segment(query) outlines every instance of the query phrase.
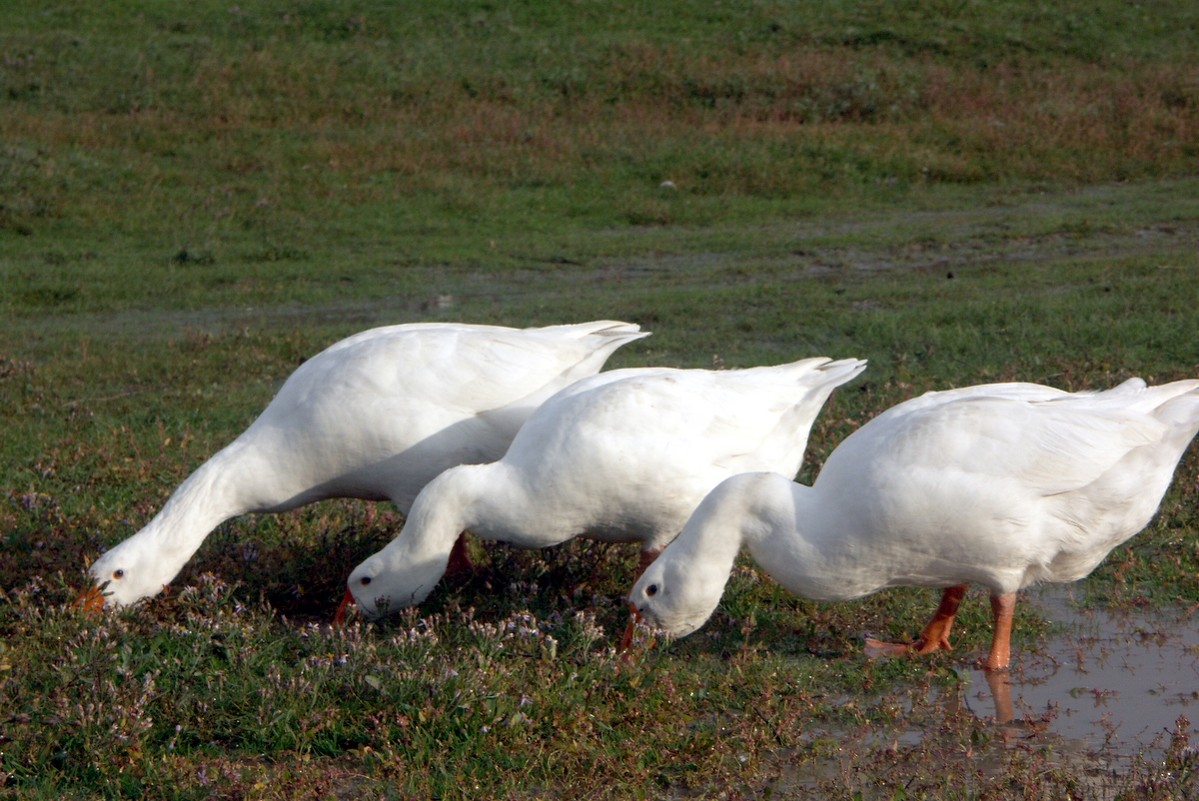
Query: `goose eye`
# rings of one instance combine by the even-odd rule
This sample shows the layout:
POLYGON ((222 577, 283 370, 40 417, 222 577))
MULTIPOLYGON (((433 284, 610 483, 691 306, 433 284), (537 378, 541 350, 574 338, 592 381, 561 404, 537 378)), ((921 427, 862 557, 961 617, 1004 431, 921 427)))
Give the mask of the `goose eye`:
POLYGON ((372 578, 368 576, 365 576, 360 579, 360 585, 366 586, 370 584, 372 580, 372 578))
POLYGON ((650 584, 646 589, 646 594, 651 597, 655 596, 658 592, 659 588, 657 584, 650 584))
POLYGON ((113 579, 119 580, 123 578, 125 573, 124 569, 117 569, 112 573, 113 579))

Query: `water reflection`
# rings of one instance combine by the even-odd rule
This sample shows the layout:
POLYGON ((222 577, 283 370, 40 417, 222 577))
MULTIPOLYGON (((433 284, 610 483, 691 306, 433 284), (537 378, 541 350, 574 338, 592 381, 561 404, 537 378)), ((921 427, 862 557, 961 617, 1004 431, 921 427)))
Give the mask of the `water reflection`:
MULTIPOLYGON (((1199 623, 1184 609, 1128 614, 1081 610, 1074 602, 1071 587, 1053 587, 1031 594, 1027 601, 1039 605, 1059 630, 1038 643, 1019 645, 1010 672, 992 673, 965 667, 974 655, 960 654, 964 683, 949 688, 935 683, 868 699, 848 695, 835 704, 846 709, 859 702, 894 709, 894 723, 805 721, 798 748, 776 751, 765 763, 775 776, 766 783, 761 797, 890 799, 941 795, 952 784, 956 797, 1010 797, 1028 780, 1035 789, 1028 797, 1073 797, 1110 801, 1123 798, 1198 798, 1192 768, 1177 770, 1171 759, 1191 753, 1184 737, 1198 743, 1199 701, 1199 623)), ((685 793, 667 797, 693 798, 685 793)))
POLYGON ((1027 735, 1030 731, 1046 730, 1093 752, 1114 755, 1161 755, 1181 714, 1191 721, 1183 731, 1193 735, 1199 732, 1199 621, 1181 610, 1122 613, 1078 609, 1071 586, 1043 588, 1031 597, 1062 630, 1036 648, 1018 651, 1010 673, 971 672, 969 696, 983 706, 976 714, 989 714, 992 705, 1000 733, 1006 737, 1027 735))

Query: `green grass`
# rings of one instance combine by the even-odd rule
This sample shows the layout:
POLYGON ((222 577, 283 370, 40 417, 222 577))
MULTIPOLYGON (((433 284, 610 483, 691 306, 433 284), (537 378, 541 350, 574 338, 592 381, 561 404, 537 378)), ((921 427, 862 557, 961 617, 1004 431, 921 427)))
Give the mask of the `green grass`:
MULTIPOLYGON (((605 317, 638 321, 655 335, 617 353, 610 365, 743 366, 819 354, 870 359, 869 371, 834 397, 814 427, 804 481, 847 433, 886 407, 925 390, 995 380, 1032 380, 1067 388, 1106 387, 1134 374, 1159 383, 1199 370, 1199 180, 1195 179, 1199 17, 1186 3, 883 3, 431 4, 397 11, 383 3, 268 2, 248 7, 199 1, 177 8, 142 2, 26 4, 6 12, 0 47, 0 525, 0 794, 23 798, 641 797, 1098 798, 1100 772, 1050 733, 1004 748, 991 724, 971 713, 964 669, 989 643, 985 597, 971 593, 955 632, 956 652, 921 661, 867 662, 861 635, 913 636, 936 603, 935 593, 897 589, 848 605, 798 600, 742 564, 713 620, 698 634, 625 663, 613 654, 634 559, 623 549, 580 542, 544 553, 476 546, 477 573, 448 578, 423 607, 388 624, 325 629, 349 569, 393 535, 402 521, 387 505, 331 501, 286 515, 232 520, 212 536, 164 599, 94 620, 69 607, 94 553, 139 529, 190 471, 246 427, 296 365, 334 340, 368 326, 416 320, 466 320, 519 326, 605 317)), ((1154 524, 1082 583, 1092 603, 1199 603, 1199 464, 1192 448, 1154 524)), ((1119 753, 1121 798, 1172 798, 1194 793, 1194 763, 1183 732, 1168 740, 1162 760, 1119 753)), ((1048 628, 1033 604, 1019 606, 1016 651, 1038 649, 1048 628)))

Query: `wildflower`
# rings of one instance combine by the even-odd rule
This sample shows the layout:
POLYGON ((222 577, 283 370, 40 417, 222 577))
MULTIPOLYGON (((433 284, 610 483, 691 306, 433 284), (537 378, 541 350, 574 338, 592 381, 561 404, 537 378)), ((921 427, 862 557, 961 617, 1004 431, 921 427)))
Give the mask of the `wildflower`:
POLYGON ((574 616, 574 622, 580 629, 585 638, 591 640, 604 639, 605 633, 601 626, 597 622, 595 614, 589 611, 577 611, 574 616))

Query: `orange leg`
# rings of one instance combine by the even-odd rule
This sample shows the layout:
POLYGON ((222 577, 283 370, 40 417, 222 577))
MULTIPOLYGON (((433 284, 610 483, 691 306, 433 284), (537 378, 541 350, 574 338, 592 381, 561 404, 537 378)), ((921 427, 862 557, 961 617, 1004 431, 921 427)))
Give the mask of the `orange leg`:
POLYGON ((888 643, 868 638, 866 642, 866 652, 870 657, 884 656, 894 656, 912 653, 927 654, 939 649, 952 650, 949 641, 949 635, 958 609, 967 589, 967 583, 946 588, 943 592, 942 599, 933 617, 923 630, 919 639, 912 643, 888 643))
POLYGON ((459 535, 452 548, 448 561, 446 571, 447 574, 463 571, 474 570, 474 565, 467 550, 466 541, 466 534, 464 532, 459 535))
POLYGON ((994 625, 992 645, 989 655, 982 665, 985 670, 990 671, 1007 670, 1010 665, 1010 640, 1016 600, 1015 592, 990 596, 994 619, 994 625))
POLYGON ((949 635, 958 609, 969 585, 962 584, 944 589, 940 604, 933 617, 923 630, 919 639, 913 646, 919 654, 927 654, 939 649, 950 651, 949 635))

